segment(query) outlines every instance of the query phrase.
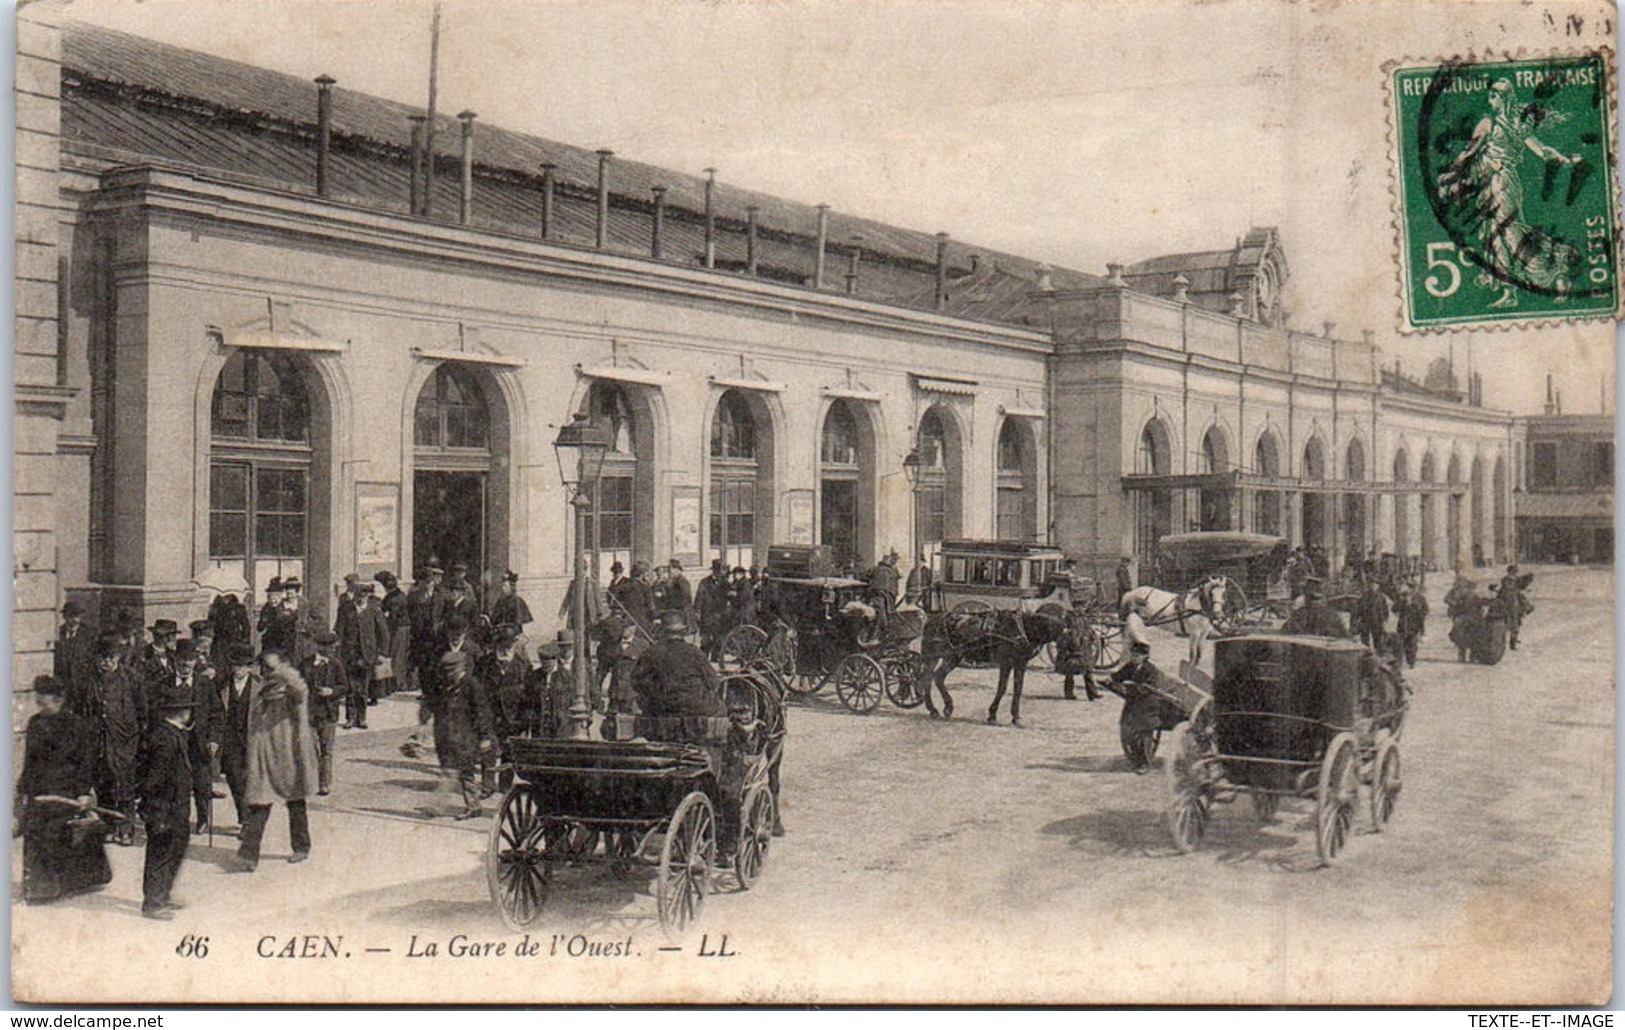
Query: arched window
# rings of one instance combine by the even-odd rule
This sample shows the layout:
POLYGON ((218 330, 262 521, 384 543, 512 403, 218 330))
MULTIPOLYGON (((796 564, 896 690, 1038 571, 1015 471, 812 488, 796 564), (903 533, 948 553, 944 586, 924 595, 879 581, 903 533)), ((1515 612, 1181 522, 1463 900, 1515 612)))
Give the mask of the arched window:
POLYGON ((830 548, 837 562, 854 569, 871 558, 874 529, 873 441, 863 430, 849 400, 835 399, 826 413, 819 443, 820 466, 819 541, 830 548))
MULTIPOLYGON (((1199 490, 1200 528, 1205 531, 1231 529, 1231 516, 1232 492, 1230 488, 1211 487, 1199 490)), ((1201 446, 1201 472, 1205 474, 1218 474, 1229 471, 1228 449, 1222 433, 1218 426, 1212 426, 1204 434, 1201 446)))
POLYGON ((857 429, 853 418, 844 402, 837 402, 830 410, 826 418, 821 443, 821 463, 827 466, 849 466, 855 468, 858 463, 857 429))
MULTIPOLYGON (((1260 533, 1276 535, 1281 534, 1281 494, 1272 490, 1260 490, 1255 494, 1254 530, 1260 533)), ((1275 434, 1267 431, 1260 436, 1255 446, 1254 469, 1259 475, 1267 477, 1279 477, 1281 473, 1279 447, 1275 434)))
MULTIPOLYGON (((1326 494, 1305 490, 1301 496, 1301 540, 1306 548, 1316 552, 1313 556, 1322 562, 1328 557, 1317 552, 1324 552, 1328 546, 1326 494)), ((1313 436, 1304 447, 1301 468, 1301 478, 1308 480, 1322 480, 1326 478, 1325 448, 1319 438, 1313 436)))
POLYGON ((602 380, 593 382, 587 393, 584 408, 594 425, 605 432, 610 444, 599 479, 593 512, 585 521, 585 545, 599 555, 600 576, 608 575, 608 564, 619 559, 628 570, 631 566, 637 513, 638 431, 631 403, 623 386, 613 381, 602 380))
POLYGON ((930 553, 947 535, 949 478, 948 473, 948 442, 942 422, 935 410, 929 410, 920 421, 917 440, 921 466, 916 488, 918 549, 930 553))
POLYGON ((467 370, 452 364, 441 364, 420 393, 415 407, 414 442, 418 449, 445 450, 481 450, 490 448, 490 416, 483 394, 467 370))
MULTIPOLYGON (((1350 492, 1344 495, 1343 504, 1344 538, 1347 551, 1351 557, 1358 558, 1369 546, 1367 521, 1367 496, 1363 493, 1350 492)), ((1345 479, 1357 482, 1364 481, 1366 477, 1364 446, 1358 438, 1353 438, 1348 445, 1345 462, 1345 479)))
MULTIPOLYGON (((1144 568, 1154 568, 1158 560, 1158 542, 1173 531, 1173 491, 1165 486, 1136 493, 1135 549, 1144 568)), ((1136 448, 1135 473, 1151 475, 1167 475, 1171 473, 1171 442, 1167 430, 1159 420, 1147 422, 1140 435, 1136 448)))
POLYGON ((308 551, 309 486, 312 462, 309 401, 299 358, 279 352, 238 350, 228 359, 217 380, 211 402, 208 557, 213 564, 240 573, 259 594, 272 577, 305 576, 308 551))
POLYGON ((728 390, 720 397, 711 427, 709 512, 710 548, 721 556, 730 567, 755 565, 758 495, 757 425, 749 404, 740 391, 728 390))
POLYGON ((1031 430, 1023 420, 1008 417, 1002 426, 998 442, 997 468, 996 537, 1003 540, 1031 541, 1037 538, 1037 517, 1035 497, 1036 463, 1031 430))

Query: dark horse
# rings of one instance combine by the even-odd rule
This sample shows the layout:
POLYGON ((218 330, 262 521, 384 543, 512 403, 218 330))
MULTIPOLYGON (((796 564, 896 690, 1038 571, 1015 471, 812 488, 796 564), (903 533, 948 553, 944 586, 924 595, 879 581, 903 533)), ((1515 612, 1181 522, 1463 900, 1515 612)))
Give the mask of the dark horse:
POLYGON ((1011 707, 1011 724, 1021 726, 1020 705, 1026 667, 1043 646, 1060 640, 1067 629, 1067 612, 1061 605, 1048 602, 1035 611, 1010 610, 964 613, 949 612, 934 617, 926 623, 921 643, 922 667, 916 686, 932 718, 939 717, 930 688, 934 684, 943 699, 942 718, 952 717, 954 701, 946 686, 946 677, 960 664, 968 661, 999 665, 998 688, 989 709, 987 722, 996 723, 999 706, 1014 673, 1011 707))

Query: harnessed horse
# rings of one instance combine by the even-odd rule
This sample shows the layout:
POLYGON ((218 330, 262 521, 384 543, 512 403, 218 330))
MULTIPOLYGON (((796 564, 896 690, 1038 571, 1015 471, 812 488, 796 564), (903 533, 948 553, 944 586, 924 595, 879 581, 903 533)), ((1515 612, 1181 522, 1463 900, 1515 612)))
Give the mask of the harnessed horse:
POLYGON ((948 612, 928 620, 921 639, 922 664, 916 687, 933 719, 939 715, 930 690, 933 685, 943 698, 942 718, 952 718, 953 700, 946 686, 946 676, 964 660, 982 660, 999 665, 999 678, 996 693, 988 712, 987 723, 996 723, 998 710, 1013 677, 1011 724, 1020 726, 1020 702, 1027 665, 1043 646, 1060 640, 1067 628, 1069 615, 1059 604, 1049 603, 1035 611, 1013 610, 962 613, 948 612))
POLYGON ((1126 592, 1120 600, 1120 614, 1125 617, 1137 605, 1143 606, 1146 613, 1143 617, 1147 626, 1160 626, 1177 622, 1179 634, 1189 637, 1189 659, 1192 665, 1200 664, 1207 639, 1213 634, 1216 622, 1225 610, 1226 598, 1226 580, 1221 576, 1209 576, 1192 589, 1177 593, 1146 585, 1126 592))

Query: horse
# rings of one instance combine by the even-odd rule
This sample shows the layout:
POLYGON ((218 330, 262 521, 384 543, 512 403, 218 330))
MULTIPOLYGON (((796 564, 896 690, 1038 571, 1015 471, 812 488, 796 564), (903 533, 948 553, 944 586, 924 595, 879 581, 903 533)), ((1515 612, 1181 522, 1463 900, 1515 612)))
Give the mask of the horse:
POLYGON ((1209 576, 1196 586, 1181 593, 1170 592, 1153 586, 1143 585, 1125 593, 1119 602, 1120 614, 1126 618, 1136 605, 1142 605, 1145 611, 1144 620, 1147 625, 1163 625, 1177 620, 1181 634, 1189 637, 1189 659, 1192 665, 1198 665, 1203 657, 1206 642, 1213 633, 1216 617, 1225 611, 1227 582, 1223 576, 1209 576))
POLYGON ((940 718, 952 718, 954 702, 945 682, 949 673, 967 659, 999 664, 998 686, 986 720, 990 725, 997 722, 998 709, 1013 678, 1011 725, 1020 726, 1020 703, 1027 665, 1045 645, 1059 641, 1067 630, 1068 612, 1061 605, 1050 603, 1034 611, 1010 610, 964 613, 949 612, 935 616, 926 623, 921 640, 921 669, 915 685, 933 719, 939 717, 931 690, 933 683, 944 700, 940 718))

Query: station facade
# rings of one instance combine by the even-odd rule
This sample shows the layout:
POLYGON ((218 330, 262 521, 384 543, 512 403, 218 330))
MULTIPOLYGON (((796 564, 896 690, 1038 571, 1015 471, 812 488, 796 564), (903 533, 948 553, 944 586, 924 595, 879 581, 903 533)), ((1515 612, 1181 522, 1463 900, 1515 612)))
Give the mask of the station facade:
POLYGON ((586 412, 612 441, 585 539, 599 561, 760 564, 770 543, 823 543, 857 570, 894 549, 908 562, 955 536, 1053 542, 1087 565, 1153 559, 1158 536, 1191 528, 1250 528, 1342 554, 1371 548, 1423 555, 1440 567, 1509 551, 1512 419, 1465 392, 1418 383, 1380 366, 1373 343, 1291 331, 1278 301, 1287 266, 1273 231, 1255 229, 1230 248, 1084 274, 483 126, 470 114, 437 122, 442 141, 425 162, 424 121, 404 106, 104 30, 22 15, 20 32, 37 138, 19 133, 19 156, 56 177, 31 176, 19 194, 19 253, 40 282, 19 298, 18 479, 19 596, 18 681, 47 663, 56 607, 72 596, 97 614, 128 605, 150 619, 197 617, 209 599, 198 580, 238 573, 259 592, 272 576, 299 575, 324 613, 343 574, 391 569, 406 579, 429 558, 515 573, 543 624, 550 624, 571 572, 572 511, 551 444, 561 425, 586 412))

